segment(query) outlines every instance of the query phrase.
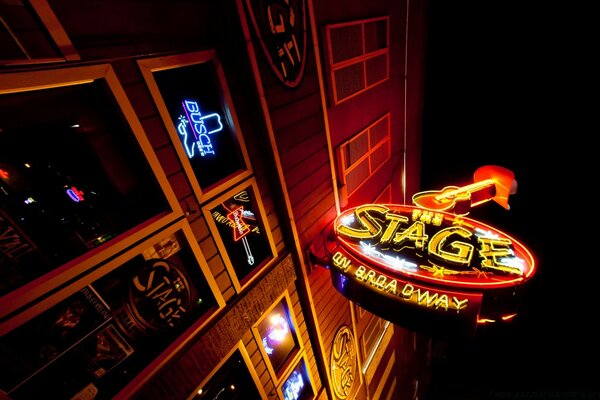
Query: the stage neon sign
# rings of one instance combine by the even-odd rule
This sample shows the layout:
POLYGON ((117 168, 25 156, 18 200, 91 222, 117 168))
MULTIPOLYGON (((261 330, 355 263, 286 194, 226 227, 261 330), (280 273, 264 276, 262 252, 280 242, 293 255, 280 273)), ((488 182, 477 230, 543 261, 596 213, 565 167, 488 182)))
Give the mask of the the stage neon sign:
POLYGON ((178 121, 177 130, 180 136, 187 155, 190 159, 198 155, 202 157, 209 155, 215 155, 215 149, 209 135, 211 135, 222 130, 223 126, 220 114, 214 113, 203 115, 200 110, 199 104, 193 100, 185 100, 182 102, 184 114, 179 116, 178 121))
POLYGON ((331 225, 325 240, 326 264, 330 269, 333 286, 342 294, 376 315, 410 329, 437 335, 471 335, 476 325, 486 322, 499 322, 512 320, 517 312, 520 292, 523 284, 534 276, 536 269, 534 258, 527 248, 510 236, 492 227, 461 215, 406 205, 384 204, 366 204, 342 212, 331 225))
POLYGON ((369 266, 387 273, 447 286, 462 287, 485 287, 494 288, 511 286, 522 283, 533 275, 535 266, 531 253, 519 242, 498 230, 474 220, 452 214, 427 210, 410 206, 369 204, 357 207, 341 214, 334 223, 337 239, 344 248, 366 261, 369 266))

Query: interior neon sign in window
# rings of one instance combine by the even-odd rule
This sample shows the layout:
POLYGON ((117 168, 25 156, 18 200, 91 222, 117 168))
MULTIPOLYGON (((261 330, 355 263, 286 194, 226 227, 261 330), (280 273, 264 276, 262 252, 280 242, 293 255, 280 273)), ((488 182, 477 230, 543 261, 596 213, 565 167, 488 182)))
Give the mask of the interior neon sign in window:
POLYGON ((77 202, 83 201, 84 199, 84 193, 73 186, 73 187, 70 188, 66 190, 66 193, 72 201, 77 202))
POLYGON ((180 115, 178 119, 179 121, 177 128, 189 159, 199 155, 204 158, 206 155, 215 154, 215 150, 209 135, 222 130, 223 126, 220 115, 216 113, 202 115, 199 104, 193 100, 184 100, 182 103, 185 115, 180 115))
POLYGON ((284 385, 283 388, 284 400, 296 400, 300 398, 302 394, 303 389, 305 385, 302 373, 297 370, 294 370, 284 385))

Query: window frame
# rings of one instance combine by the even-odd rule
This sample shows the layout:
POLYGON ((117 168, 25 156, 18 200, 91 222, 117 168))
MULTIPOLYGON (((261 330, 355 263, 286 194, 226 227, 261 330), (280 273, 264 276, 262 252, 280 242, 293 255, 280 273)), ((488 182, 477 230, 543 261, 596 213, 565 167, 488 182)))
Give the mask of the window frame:
POLYGON ((342 186, 341 196, 346 200, 355 193, 391 158, 391 117, 389 112, 388 112, 348 139, 340 144, 336 149, 336 154, 338 175, 338 179, 342 186), (368 150, 351 164, 347 166, 347 150, 352 142, 361 139, 365 134, 368 145, 368 150), (369 174, 362 182, 350 191, 348 191, 347 184, 347 176, 364 162, 368 163, 369 174), (371 145, 370 130, 387 118, 387 135, 374 145, 371 145), (387 158, 377 166, 374 169, 371 164, 371 156, 383 146, 387 146, 387 158))
POLYGON ((268 372, 272 379, 276 387, 284 381, 284 377, 288 375, 296 365, 298 361, 305 354, 304 346, 301 335, 299 333, 299 328, 292 304, 290 295, 287 288, 271 305, 251 327, 252 334, 256 342, 263 359, 267 367, 268 372), (271 312, 275 307, 284 302, 288 309, 290 318, 293 325, 290 329, 293 333, 297 343, 295 348, 286 360, 279 371, 275 371, 271 361, 263 346, 261 334, 258 329, 259 326, 271 312))
POLYGON ((270 265, 275 262, 278 255, 274 242, 266 213, 263 205, 261 196, 255 179, 254 177, 235 186, 224 192, 217 197, 202 206, 202 213, 208 225, 212 237, 216 244, 230 278, 237 293, 241 292, 260 276, 261 272, 265 270, 270 265), (256 267, 245 277, 240 280, 238 277, 224 242, 210 211, 224 200, 230 198, 245 189, 251 190, 257 205, 258 210, 254 210, 257 214, 257 220, 259 217, 264 229, 264 234, 269 246, 271 250, 271 257, 266 259, 263 264, 256 267))
POLYGON ((219 372, 221 368, 230 358, 236 351, 239 351, 243 359, 247 369, 258 391, 261 396, 261 400, 267 400, 267 396, 261 383, 257 373, 252 364, 251 360, 242 340, 240 340, 220 361, 209 374, 194 390, 186 400, 193 400, 197 394, 197 391, 202 388, 219 372))
POLYGON ((196 52, 136 60, 139 67, 173 145, 189 181, 193 191, 199 202, 203 201, 247 178, 253 174, 252 167, 241 129, 235 110, 222 67, 215 50, 205 50, 196 52), (226 113, 224 117, 229 120, 242 155, 242 161, 245 167, 213 184, 207 188, 202 189, 197 179, 191 163, 182 144, 175 126, 153 74, 156 72, 212 62, 218 77, 217 85, 221 90, 221 102, 226 113))
POLYGON ((277 384, 277 391, 279 398, 283 400, 285 398, 283 392, 283 386, 286 381, 294 370, 298 365, 303 364, 307 375, 308 375, 309 382, 312 394, 309 398, 311 400, 316 398, 316 392, 314 384, 314 378, 311 371, 310 366, 306 352, 303 350, 299 356, 282 375, 280 380, 277 384))
POLYGON ((77 279, 95 266, 121 252, 152 233, 172 223, 183 215, 182 209, 157 158, 137 116, 124 91, 111 65, 107 64, 100 64, 91 66, 67 67, 49 70, 13 72, 0 75, 0 95, 41 90, 45 89, 87 84, 103 78, 113 96, 116 103, 139 145, 157 182, 165 197, 168 207, 160 213, 120 234, 115 238, 61 265, 5 295, 0 298, 0 322, 19 309, 70 281, 77 279))
POLYGON ((326 67, 329 77, 331 98, 335 106, 356 96, 388 80, 389 80, 390 64, 390 50, 389 52, 390 41, 389 16, 378 17, 347 22, 324 25, 325 35, 326 57, 327 62, 326 67), (331 35, 333 30, 356 25, 360 25, 362 44, 362 52, 360 55, 336 62, 334 62, 333 53, 333 45, 331 35), (363 88, 349 95, 342 98, 338 98, 335 74, 338 70, 362 63, 363 69, 363 88), (370 23, 380 21, 386 21, 386 47, 369 52, 365 49, 365 33, 364 26, 370 23), (370 84, 368 82, 366 65, 367 61, 382 55, 386 55, 386 77, 370 84))

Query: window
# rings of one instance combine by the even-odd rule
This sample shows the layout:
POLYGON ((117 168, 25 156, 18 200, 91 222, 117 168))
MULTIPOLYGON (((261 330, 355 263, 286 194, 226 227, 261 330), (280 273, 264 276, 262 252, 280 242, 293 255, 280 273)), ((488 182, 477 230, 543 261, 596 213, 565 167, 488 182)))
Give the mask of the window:
POLYGON ((211 319, 224 303, 186 220, 180 220, 121 255, 51 298, 48 302, 55 302, 39 314, 32 307, 23 313, 28 320, 0 338, 0 363, 3 371, 11 371, 0 376, 0 388, 16 399, 44 397, 49 392, 61 398, 85 397, 84 393, 94 393, 99 398, 111 398, 126 386, 136 374, 147 368, 164 351, 171 347, 165 354, 170 354, 183 343, 174 343, 179 337, 188 338, 211 319))
POLYGON ((11 65, 58 62, 68 60, 79 60, 80 58, 56 17, 49 6, 46 0, 13 0, 0 2, 0 65, 11 65))
POLYGON ((1 317, 61 284, 77 277, 104 260, 182 215, 180 207, 174 196, 127 99, 110 65, 58 69, 51 71, 20 72, 0 75, 0 196, 0 289, 1 317))
POLYGON ((338 147, 337 152, 337 157, 339 178, 340 182, 344 185, 343 190, 347 197, 351 196, 354 192, 390 158, 390 114, 388 113, 338 147))
POLYGON ((204 206, 203 212, 219 248, 235 287, 239 291, 251 282, 258 272, 275 258, 276 252, 257 187, 256 183, 253 179, 230 190, 204 206))
POLYGON ((251 175, 252 171, 241 132, 221 67, 213 50, 188 54, 140 60, 138 62, 166 127, 174 144, 187 175, 196 179, 189 179, 199 200, 213 195, 223 189, 223 185, 230 186, 251 175))
POLYGON ((240 342, 210 375, 196 390, 187 400, 211 400, 215 399, 230 400, 261 399, 267 399, 255 371, 250 367, 252 363, 242 343, 240 342))
POLYGON ((280 300, 275 302, 271 309, 265 312, 261 318, 252 329, 255 338, 259 344, 259 347, 267 363, 268 368, 276 383, 285 371, 294 361, 300 353, 301 349, 301 343, 296 331, 297 327, 290 304, 289 296, 286 292, 280 300))
POLYGON ((388 28, 389 16, 370 19, 329 25, 325 26, 327 54, 327 66, 334 106, 388 79, 389 75, 389 35, 388 28))
POLYGON ((285 375, 279 388, 280 398, 284 400, 306 400, 313 399, 315 395, 313 386, 312 385, 312 378, 307 367, 306 357, 305 355, 299 359, 296 365, 289 373, 285 375))

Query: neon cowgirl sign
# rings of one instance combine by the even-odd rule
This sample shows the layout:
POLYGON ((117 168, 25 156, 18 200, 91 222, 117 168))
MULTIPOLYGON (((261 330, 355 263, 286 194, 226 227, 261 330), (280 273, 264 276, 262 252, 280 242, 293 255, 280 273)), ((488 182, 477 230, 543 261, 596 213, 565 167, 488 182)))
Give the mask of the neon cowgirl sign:
MULTIPOLYGON (((400 325, 434 334, 448 329, 460 332, 477 327, 477 323, 507 321, 516 315, 521 291, 525 283, 534 276, 536 269, 534 258, 528 249, 518 241, 497 229, 464 216, 469 209, 462 207, 459 215, 439 210, 441 206, 446 207, 447 192, 453 195, 462 188, 454 188, 431 200, 432 208, 387 204, 367 204, 347 210, 339 215, 328 230, 325 242, 326 262, 330 269, 333 284, 340 293, 377 315, 400 325)), ((498 202, 494 196, 502 195, 501 204, 507 208, 506 197, 515 191, 509 179, 502 190, 493 178, 486 178, 485 186, 491 186, 490 198, 498 202)), ((476 203, 472 193, 466 203, 476 203)), ((468 191, 480 185, 476 183, 468 186, 468 191)), ((487 200, 479 197, 476 202, 487 200)))
POLYGON ((219 114, 215 113, 204 115, 200 112, 200 108, 197 102, 192 100, 184 100, 182 103, 185 115, 180 115, 178 119, 179 121, 177 128, 179 134, 186 151, 188 158, 192 158, 197 155, 204 157, 210 154, 215 155, 215 150, 211 141, 210 135, 223 129, 223 125, 219 114), (191 136, 188 132, 191 131, 191 136))

